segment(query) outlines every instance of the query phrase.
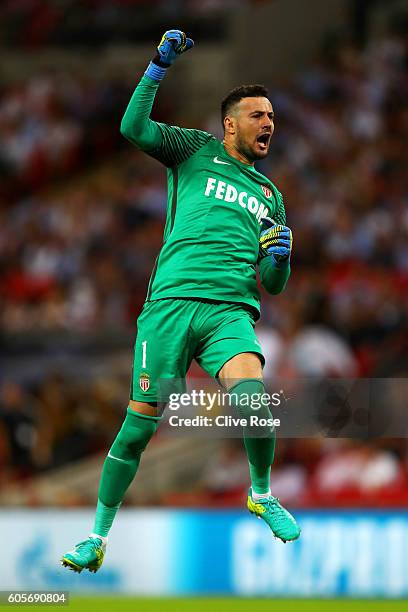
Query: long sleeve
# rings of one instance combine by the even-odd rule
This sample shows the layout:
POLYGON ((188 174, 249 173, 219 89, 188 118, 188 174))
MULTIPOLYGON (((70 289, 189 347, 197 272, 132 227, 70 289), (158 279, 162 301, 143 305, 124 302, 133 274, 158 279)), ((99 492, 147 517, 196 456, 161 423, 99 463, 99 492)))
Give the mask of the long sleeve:
POLYGON ((175 126, 171 126, 153 121, 150 116, 159 83, 143 75, 132 96, 121 122, 121 134, 140 149, 154 157, 167 166, 171 167, 181 163, 214 138, 211 134, 200 130, 182 128, 175 126))
POLYGON ((150 119, 150 116, 153 104, 159 84, 144 75, 139 83, 134 92, 122 119, 120 131, 123 136, 144 151, 149 152, 156 150, 160 147, 162 140, 162 133, 157 123, 150 119))
POLYGON ((283 291, 289 278, 291 270, 289 262, 283 267, 278 269, 272 266, 269 261, 269 256, 268 256, 261 259, 259 263, 259 270, 261 283, 265 290, 270 294, 277 294, 283 291))

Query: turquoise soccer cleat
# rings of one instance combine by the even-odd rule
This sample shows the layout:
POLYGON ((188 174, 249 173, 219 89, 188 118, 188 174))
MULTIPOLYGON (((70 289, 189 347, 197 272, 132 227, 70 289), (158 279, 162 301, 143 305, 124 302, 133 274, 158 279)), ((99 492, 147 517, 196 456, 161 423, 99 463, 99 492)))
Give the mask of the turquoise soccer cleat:
POLYGON ((61 560, 62 565, 76 572, 80 573, 84 569, 88 569, 89 571, 94 573, 99 570, 102 564, 106 550, 106 544, 100 538, 88 536, 88 539, 81 542, 74 547, 74 549, 66 553, 61 560))
POLYGON ((284 542, 296 540, 300 535, 301 531, 294 518, 280 503, 279 500, 271 495, 261 500, 255 502, 252 498, 252 490, 250 487, 249 491, 247 505, 249 511, 265 521, 272 531, 275 537, 280 539, 284 542))

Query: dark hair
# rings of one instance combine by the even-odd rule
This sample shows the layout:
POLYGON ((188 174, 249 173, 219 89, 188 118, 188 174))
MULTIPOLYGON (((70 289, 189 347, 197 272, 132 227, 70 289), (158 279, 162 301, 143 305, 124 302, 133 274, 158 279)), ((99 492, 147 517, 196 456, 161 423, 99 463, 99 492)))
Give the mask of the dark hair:
POLYGON ((221 116, 222 124, 224 124, 224 120, 230 111, 232 107, 236 104, 242 99, 248 97, 269 97, 268 91, 265 86, 258 84, 251 85, 242 85, 231 90, 223 100, 221 104, 221 116))

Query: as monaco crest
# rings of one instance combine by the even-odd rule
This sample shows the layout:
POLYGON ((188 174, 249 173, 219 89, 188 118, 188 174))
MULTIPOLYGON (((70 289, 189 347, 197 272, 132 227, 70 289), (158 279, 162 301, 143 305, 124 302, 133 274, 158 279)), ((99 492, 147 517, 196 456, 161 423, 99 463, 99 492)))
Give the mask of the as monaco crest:
POLYGON ((271 198, 272 196, 272 190, 267 187, 263 185, 261 186, 264 193, 267 198, 271 198))
POLYGON ((142 373, 139 380, 140 388, 141 388, 143 392, 145 392, 149 389, 150 385, 150 378, 148 374, 146 373, 142 373))

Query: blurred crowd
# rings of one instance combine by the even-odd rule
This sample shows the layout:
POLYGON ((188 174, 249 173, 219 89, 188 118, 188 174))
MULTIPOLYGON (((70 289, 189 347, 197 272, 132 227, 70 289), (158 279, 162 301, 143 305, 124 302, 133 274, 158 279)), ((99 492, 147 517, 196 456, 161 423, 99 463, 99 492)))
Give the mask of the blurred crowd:
MULTIPOLYGON (((267 361, 265 375, 282 377, 323 376, 407 377, 408 367, 407 301, 408 267, 408 186, 406 176, 408 126, 406 65, 407 45, 399 36, 390 36, 374 40, 362 51, 346 41, 327 50, 309 69, 282 85, 269 84, 277 122, 270 155, 258 168, 270 177, 284 194, 288 223, 294 230, 293 272, 287 288, 280 296, 263 295, 262 318, 257 328, 267 361)), ((0 248, 1 325, 5 336, 26 337, 33 333, 78 335, 94 330, 129 330, 129 338, 144 300, 149 275, 161 243, 166 201, 165 173, 158 163, 125 144, 117 128, 133 86, 117 77, 102 83, 91 78, 46 74, 20 86, 3 86, 0 97, 0 170, 2 174, 0 248)), ((3 384, 0 413, 0 454, 8 478, 23 478, 105 448, 121 420, 121 405, 114 407, 96 382, 84 390, 67 381, 45 377, 29 387, 22 381, 3 384)), ((405 442, 369 444, 325 440, 281 443, 273 476, 281 497, 307 504, 347 498, 356 504, 368 499, 402 498, 407 485, 407 458, 405 442)), ((245 457, 241 448, 227 442, 197 491, 206 501, 242 491, 245 457), (228 491, 237 474, 236 490, 228 491)), ((155 118, 175 124, 175 111, 167 103, 161 107, 160 97, 155 118)), ((219 120, 209 115, 198 127, 220 134, 219 120)))
POLYGON ((118 121, 129 94, 130 85, 116 75, 99 80, 83 70, 82 74, 65 72, 54 73, 48 72, 34 74, 28 81, 3 84, 0 88, 0 197, 6 205, 18 201, 25 196, 29 198, 36 192, 59 180, 64 185, 72 175, 79 174, 84 165, 88 167, 114 155, 123 145, 123 139, 118 138, 118 121))
POLYGON ((69 379, 58 372, 53 372, 37 383, 25 385, 10 381, 5 382, 1 388, 0 401, 0 486, 13 481, 24 481, 33 476, 106 449, 106 445, 111 441, 123 420, 123 382, 119 379, 99 380, 83 383, 69 379))
POLYGON ((162 24, 177 20, 178 27, 184 29, 188 25, 189 32, 202 41, 216 39, 225 33, 226 9, 245 3, 246 0, 161 0, 61 0, 3 0, 0 6, 0 46, 37 49, 47 45, 67 47, 82 45, 89 48, 115 44, 142 42, 150 42, 157 34, 157 30, 162 28, 162 24))

